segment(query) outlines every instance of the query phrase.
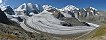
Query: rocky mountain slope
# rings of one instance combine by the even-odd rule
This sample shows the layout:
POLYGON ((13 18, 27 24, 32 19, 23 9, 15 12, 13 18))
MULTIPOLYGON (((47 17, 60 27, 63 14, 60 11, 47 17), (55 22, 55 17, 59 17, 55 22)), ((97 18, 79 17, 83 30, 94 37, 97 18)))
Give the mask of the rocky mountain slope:
POLYGON ((43 34, 33 33, 29 32, 25 30, 19 26, 14 26, 1 23, 0 24, 0 40, 56 40, 56 38, 51 38, 53 37, 46 35, 48 34, 44 34, 42 33, 43 34))

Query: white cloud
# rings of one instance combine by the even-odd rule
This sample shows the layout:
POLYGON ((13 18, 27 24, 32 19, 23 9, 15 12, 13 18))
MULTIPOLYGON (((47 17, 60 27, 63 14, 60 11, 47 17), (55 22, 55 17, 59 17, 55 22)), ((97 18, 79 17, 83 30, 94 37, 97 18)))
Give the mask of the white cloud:
POLYGON ((4 0, 0 0, 0 5, 3 1, 4 0))

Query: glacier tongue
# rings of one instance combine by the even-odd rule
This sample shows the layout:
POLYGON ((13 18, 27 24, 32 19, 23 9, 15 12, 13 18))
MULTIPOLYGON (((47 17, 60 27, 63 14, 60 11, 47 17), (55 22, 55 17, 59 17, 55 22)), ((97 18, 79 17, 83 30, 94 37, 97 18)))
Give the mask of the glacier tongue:
MULTIPOLYGON (((91 26, 90 27, 86 25, 85 26, 64 26, 61 24, 61 22, 66 22, 66 21, 63 21, 57 18, 53 14, 57 13, 58 14, 60 13, 60 14, 63 14, 65 17, 72 17, 71 15, 68 14, 70 12, 71 14, 77 11, 77 10, 80 10, 74 6, 71 5, 71 6, 68 5, 68 6, 65 7, 64 9, 60 9, 58 10, 58 9, 56 9, 56 8, 51 6, 51 5, 44 5, 42 6, 44 10, 45 10, 38 14, 32 16, 33 17, 25 18, 24 24, 20 24, 20 25, 25 25, 21 27, 27 26, 28 27, 28 29, 26 29, 27 31, 31 31, 31 30, 37 30, 41 32, 46 32, 46 33, 49 33, 55 35, 55 34, 58 34, 58 35, 68 35, 68 34, 84 33, 84 32, 88 32, 94 30, 98 25, 96 25, 94 24, 94 25, 92 25, 90 23, 87 23, 85 22, 85 23, 91 26), (29 30, 30 28, 31 30, 29 30), (74 11, 74 12, 71 11, 74 11), (72 13, 71 12, 72 12, 72 13)), ((33 14, 33 13, 30 13, 33 14)), ((77 21, 79 22, 78 20, 77 21)), ((79 11, 78 11, 79 12, 79 11)), ((70 19, 71 20, 71 19, 70 19)), ((81 22, 80 22, 81 23, 81 22)))
MULTIPOLYGON (((70 34, 81 33, 90 31, 95 29, 96 28, 93 24, 93 28, 91 25, 91 27, 87 26, 73 26, 69 27, 67 26, 63 26, 59 23, 61 22, 65 22, 63 21, 62 21, 56 18, 48 12, 47 11, 43 11, 43 12, 33 16, 29 18, 24 22, 25 24, 21 24, 21 25, 25 25, 26 24, 26 25, 30 25, 26 27, 30 27, 27 29, 31 28, 29 29, 33 30, 31 29, 32 27, 34 31, 34 29, 44 32, 49 33, 55 35, 55 34, 62 35, 66 35, 70 34)), ((24 26, 22 26, 22 27, 23 27, 24 26)), ((30 30, 28 30, 28 31, 29 31, 30 30)))

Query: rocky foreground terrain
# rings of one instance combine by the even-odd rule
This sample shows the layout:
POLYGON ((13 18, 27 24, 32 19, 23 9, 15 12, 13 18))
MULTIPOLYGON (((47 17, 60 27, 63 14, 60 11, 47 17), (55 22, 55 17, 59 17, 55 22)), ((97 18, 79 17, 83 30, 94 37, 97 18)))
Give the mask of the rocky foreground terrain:
MULTIPOLYGON (((1 23, 0 24, 0 40, 62 40, 60 37, 60 39, 56 38, 53 37, 46 34, 44 34, 33 33, 26 31, 22 28, 19 26, 14 26, 1 23)), ((94 31, 89 34, 78 39, 75 40, 105 40, 106 38, 106 32, 105 34, 106 30, 105 32, 106 28, 106 25, 103 25, 103 26, 97 29, 95 30, 97 31, 94 31)), ((66 40, 64 38, 63 40, 66 40)), ((72 40, 70 39, 69 39, 67 40, 72 40)))
POLYGON ((28 32, 23 29, 19 26, 14 26, 1 23, 0 24, 0 40, 56 40, 56 39, 49 36, 45 34, 41 34, 28 32))

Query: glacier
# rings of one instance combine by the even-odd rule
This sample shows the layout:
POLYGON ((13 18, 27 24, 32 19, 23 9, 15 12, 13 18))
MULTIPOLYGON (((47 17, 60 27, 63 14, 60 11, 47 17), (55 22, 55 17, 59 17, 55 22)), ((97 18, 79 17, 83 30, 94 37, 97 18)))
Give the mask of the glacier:
POLYGON ((9 6, 4 6, 0 8, 3 8, 7 11, 1 10, 4 11, 8 19, 17 23, 24 29, 27 31, 32 32, 43 33, 41 32, 55 35, 63 36, 61 35, 70 35, 74 34, 81 33, 83 34, 91 31, 99 27, 99 25, 87 22, 84 22, 84 23, 79 20, 80 17, 84 17, 95 16, 95 14, 99 13, 96 11, 98 10, 92 7, 86 8, 81 9, 76 7, 72 5, 67 5, 66 7, 59 9, 50 5, 43 5, 41 9, 39 7, 37 4, 27 3, 25 3, 21 5, 17 8, 15 9, 13 9, 9 6), (43 9, 43 11, 40 10, 43 9))

